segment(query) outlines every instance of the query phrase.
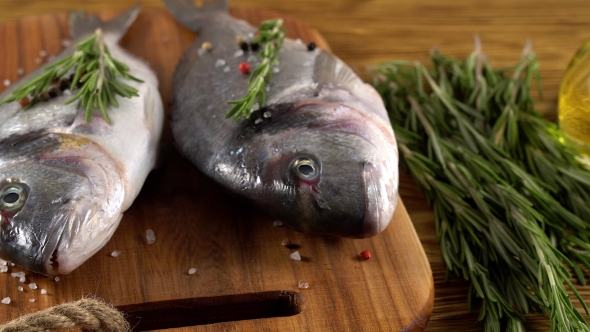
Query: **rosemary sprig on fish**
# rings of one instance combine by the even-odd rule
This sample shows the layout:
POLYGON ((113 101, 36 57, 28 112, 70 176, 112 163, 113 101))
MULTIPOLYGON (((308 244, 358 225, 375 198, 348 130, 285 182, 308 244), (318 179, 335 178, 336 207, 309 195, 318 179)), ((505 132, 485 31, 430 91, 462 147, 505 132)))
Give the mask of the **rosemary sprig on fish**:
POLYGON ((272 72, 272 66, 276 64, 278 60, 278 55, 285 37, 285 30, 282 19, 270 19, 262 22, 255 37, 251 40, 251 44, 262 45, 262 49, 259 54, 261 62, 251 73, 248 82, 248 90, 246 95, 242 99, 228 101, 228 103, 234 105, 230 111, 226 114, 225 118, 233 118, 234 122, 243 116, 249 119, 256 101, 261 109, 266 105, 266 82, 270 79, 272 72))
POLYGON ((28 109, 37 102, 46 101, 58 95, 58 84, 63 88, 68 88, 72 91, 78 89, 77 93, 65 103, 69 104, 81 99, 81 105, 86 108, 85 121, 89 122, 95 109, 100 109, 102 116, 108 124, 112 123, 106 109, 110 106, 118 108, 119 104, 116 99, 116 95, 127 98, 139 96, 137 89, 119 80, 118 77, 139 82, 143 81, 129 74, 129 67, 124 63, 113 58, 105 42, 102 29, 98 28, 94 33, 75 45, 76 51, 70 55, 46 67, 41 74, 33 78, 13 91, 10 96, 0 101, 0 105, 11 102, 20 102, 24 109, 28 109), (70 75, 69 80, 65 75, 70 75))

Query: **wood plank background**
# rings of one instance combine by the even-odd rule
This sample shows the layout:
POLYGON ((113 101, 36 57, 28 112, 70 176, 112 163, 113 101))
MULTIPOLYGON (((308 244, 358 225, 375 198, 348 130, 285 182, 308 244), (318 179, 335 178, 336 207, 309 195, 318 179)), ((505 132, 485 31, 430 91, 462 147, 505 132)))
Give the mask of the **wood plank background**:
MULTIPOLYGON (((446 0, 297 0, 286 1, 266 0, 234 0, 231 5, 237 7, 255 7, 275 10, 304 22, 317 29, 325 38, 337 55, 361 72, 368 65, 391 59, 425 60, 430 49, 436 45, 443 53, 464 58, 473 48, 473 38, 476 33, 482 39, 484 50, 496 67, 515 63, 526 40, 531 39, 540 61, 544 99, 538 103, 538 110, 554 119, 558 85, 569 59, 581 43, 590 36, 590 2, 583 0, 478 0, 474 1, 446 0)), ((425 203, 424 198, 408 178, 403 176, 401 193, 432 267, 436 289, 434 309, 427 331, 481 331, 482 327, 474 323, 478 315, 468 313, 465 306, 466 283, 455 279, 447 283, 438 245, 435 238, 431 211, 425 203)), ((0 0, 0 23, 31 15, 75 9, 98 11, 108 9, 120 10, 138 2, 150 6, 162 6, 157 0, 138 1, 130 0, 90 0, 76 3, 64 0, 0 0)), ((530 316, 527 326, 530 331, 548 331, 548 323, 544 317, 530 316)), ((581 287, 582 297, 590 302, 590 287, 581 287)))

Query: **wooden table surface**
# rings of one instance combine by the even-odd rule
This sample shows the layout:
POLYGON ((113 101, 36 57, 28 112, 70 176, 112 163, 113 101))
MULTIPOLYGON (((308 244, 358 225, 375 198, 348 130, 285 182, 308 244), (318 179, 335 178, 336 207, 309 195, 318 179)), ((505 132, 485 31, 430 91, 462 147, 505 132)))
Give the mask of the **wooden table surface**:
MULTIPOLYGON (((473 36, 478 34, 483 42, 484 50, 495 66, 509 65, 516 61, 526 40, 531 39, 540 61, 544 99, 537 104, 538 110, 551 118, 555 118, 556 97, 559 82, 570 57, 584 40, 590 37, 590 2, 579 0, 464 1, 458 0, 341 0, 294 0, 288 1, 266 0, 234 0, 232 6, 272 9, 297 19, 315 28, 324 36, 334 53, 362 73, 366 66, 390 59, 425 60, 432 48, 437 45, 443 53, 464 58, 473 49, 473 36)), ((402 177, 401 194, 429 259, 434 274, 435 288, 434 312, 426 331, 481 331, 482 327, 476 324, 477 313, 467 313, 466 302, 467 284, 460 280, 445 281, 445 273, 434 231, 433 214, 409 177, 405 173, 402 177)), ((139 2, 147 6, 162 7, 158 0, 89 0, 76 3, 64 0, 0 0, 0 24, 27 16, 76 9, 98 11, 108 9, 121 10, 139 2)), ((548 331, 548 321, 543 317, 529 316, 527 326, 530 331, 548 331)), ((580 287, 583 298, 590 303, 590 287, 580 287)))

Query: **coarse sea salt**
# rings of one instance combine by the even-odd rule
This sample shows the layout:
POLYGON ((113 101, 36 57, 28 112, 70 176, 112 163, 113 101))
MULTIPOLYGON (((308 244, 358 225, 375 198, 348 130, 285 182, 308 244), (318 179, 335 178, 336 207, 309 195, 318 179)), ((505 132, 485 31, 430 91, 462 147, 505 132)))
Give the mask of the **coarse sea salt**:
POLYGON ((24 291, 24 288, 22 286, 19 286, 17 287, 18 291, 22 291, 20 292, 24 291))
POLYGON ((10 297, 7 297, 3 298, 0 302, 3 304, 10 304, 11 300, 10 297))
POLYGON ((273 225, 274 227, 278 227, 283 226, 283 223, 281 221, 275 220, 277 221, 273 221, 273 225))
POLYGON ((294 260, 299 261, 301 260, 301 256, 299 252, 297 251, 294 252, 290 254, 290 258, 294 260))
POLYGON ((151 229, 147 229, 146 232, 146 238, 147 244, 151 244, 155 243, 156 239, 156 237, 154 231, 151 229))
POLYGON ((188 270, 188 274, 191 275, 196 273, 196 268, 191 268, 188 270))
POLYGON ((33 302, 37 301, 33 298, 32 298, 28 300, 30 301, 29 302, 33 303, 33 302))
POLYGON ((240 49, 241 50, 237 50, 234 54, 235 59, 236 58, 240 57, 244 55, 244 51, 240 49))
POLYGON ((301 289, 308 289, 310 286, 309 282, 308 282, 304 280, 300 280, 298 283, 298 288, 301 289))
POLYGON ((54 279, 55 282, 59 282, 60 281, 60 277, 56 276, 54 279))
POLYGON ((8 270, 8 266, 2 265, 4 266, 0 266, 0 272, 2 273, 6 273, 8 270))
POLYGON ((228 73, 230 71, 230 67, 228 66, 226 66, 223 70, 224 73, 228 73))
POLYGON ((225 60, 221 59, 217 59, 215 63, 215 67, 218 68, 219 68, 225 65, 226 64, 225 60))
POLYGON ((5 79, 3 82, 3 85, 7 87, 11 85, 11 81, 9 79, 5 79))
POLYGON ((30 289, 34 290, 38 288, 37 284, 35 283, 30 283, 29 286, 30 289))
POLYGON ((6 265, 7 265, 8 262, 2 259, 0 259, 0 265, 3 265, 1 266, 6 265))
POLYGON ((47 290, 43 289, 42 288, 40 292, 42 295, 46 295, 47 294, 47 290))
POLYGON ((111 254, 112 257, 118 257, 120 254, 121 253, 120 250, 114 250, 111 254))
POLYGON ((39 53, 40 56, 43 57, 47 56, 47 52, 45 50, 41 50, 39 53))

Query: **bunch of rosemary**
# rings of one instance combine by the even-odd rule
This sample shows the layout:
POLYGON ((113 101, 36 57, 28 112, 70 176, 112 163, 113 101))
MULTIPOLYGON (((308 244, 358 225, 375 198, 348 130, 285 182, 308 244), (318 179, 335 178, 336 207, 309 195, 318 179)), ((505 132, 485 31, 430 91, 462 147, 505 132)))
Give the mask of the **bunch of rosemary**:
POLYGON ((590 331, 590 327, 569 299, 566 284, 578 299, 588 315, 588 310, 571 280, 570 267, 582 285, 586 282, 580 263, 590 269, 590 173, 576 157, 575 152, 566 146, 556 126, 535 113, 530 92, 534 77, 538 78, 538 64, 534 54, 526 48, 520 61, 512 67, 496 70, 488 63, 478 44, 475 50, 464 62, 435 52, 430 57, 431 69, 421 64, 401 61, 384 63, 373 69, 373 84, 383 97, 398 140, 402 163, 425 193, 434 211, 437 235, 447 271, 470 281, 469 308, 474 297, 481 299, 480 317, 486 331, 524 331, 524 314, 539 312, 551 317, 551 331, 590 331))

